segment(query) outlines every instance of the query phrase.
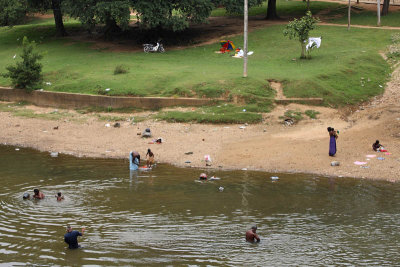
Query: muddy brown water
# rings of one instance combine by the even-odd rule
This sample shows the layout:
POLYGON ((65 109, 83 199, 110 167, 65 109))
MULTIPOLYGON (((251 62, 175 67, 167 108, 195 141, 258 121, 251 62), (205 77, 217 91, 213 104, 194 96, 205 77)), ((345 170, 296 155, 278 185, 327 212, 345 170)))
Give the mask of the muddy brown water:
POLYGON ((128 162, 123 160, 76 158, 64 154, 54 159, 47 153, 41 153, 30 149, 0 146, 0 265, 62 265, 79 266, 83 265, 164 266, 268 266, 291 265, 316 266, 339 265, 392 266, 400 264, 400 183, 394 183, 346 178, 332 178, 303 174, 278 174, 280 179, 274 182, 270 178, 272 174, 260 172, 236 171, 206 171, 209 176, 214 175, 222 180, 200 183, 196 179, 203 170, 195 169, 181 169, 166 165, 158 165, 152 171, 132 173, 128 170, 128 162), (69 250, 63 240, 66 223, 78 230, 83 226, 87 228, 85 236, 79 238, 81 249, 69 250), (245 243, 244 233, 252 224, 257 224, 262 243, 256 244, 245 243), (31 192, 37 187, 47 196, 43 201, 22 200, 23 192, 31 192), (60 191, 66 196, 64 201, 58 203, 53 195, 60 191), (224 191, 217 190, 222 186, 224 191))

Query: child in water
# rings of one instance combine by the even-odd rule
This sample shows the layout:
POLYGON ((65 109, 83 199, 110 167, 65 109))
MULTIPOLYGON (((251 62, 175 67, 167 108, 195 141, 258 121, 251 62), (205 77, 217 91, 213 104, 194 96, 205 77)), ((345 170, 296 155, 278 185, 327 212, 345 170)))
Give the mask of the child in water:
POLYGON ((58 192, 57 195, 54 196, 57 198, 57 201, 61 201, 64 200, 64 195, 63 197, 61 192, 58 192))

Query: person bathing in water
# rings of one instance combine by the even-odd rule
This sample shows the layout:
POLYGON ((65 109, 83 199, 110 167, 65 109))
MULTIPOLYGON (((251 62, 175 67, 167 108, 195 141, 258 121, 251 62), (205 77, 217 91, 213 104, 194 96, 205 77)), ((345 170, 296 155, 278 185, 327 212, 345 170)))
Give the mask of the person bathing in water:
POLYGON ((131 151, 130 154, 130 170, 137 170, 139 166, 140 162, 140 155, 139 153, 135 151, 131 151))
POLYGON ((150 150, 152 149, 148 149, 146 154, 147 162, 146 160, 147 166, 147 168, 151 168, 154 163, 154 155, 152 151, 150 150))
POLYGON ((56 196, 55 194, 55 196, 57 200, 57 201, 61 201, 64 200, 64 195, 63 197, 61 192, 58 192, 56 196))
POLYGON ((260 239, 258 235, 256 234, 257 226, 252 226, 251 229, 246 232, 246 241, 249 242, 253 243, 256 242, 260 242, 260 239))
POLYGON ((45 196, 41 191, 40 193, 39 189, 34 189, 34 192, 33 199, 44 199, 45 197, 45 196))
POLYGON ((67 232, 64 236, 64 241, 69 245, 69 249, 76 249, 80 247, 80 245, 78 245, 78 242, 77 237, 79 236, 83 236, 84 234, 85 228, 82 228, 82 232, 76 231, 75 232, 69 224, 66 229, 66 233, 67 232))

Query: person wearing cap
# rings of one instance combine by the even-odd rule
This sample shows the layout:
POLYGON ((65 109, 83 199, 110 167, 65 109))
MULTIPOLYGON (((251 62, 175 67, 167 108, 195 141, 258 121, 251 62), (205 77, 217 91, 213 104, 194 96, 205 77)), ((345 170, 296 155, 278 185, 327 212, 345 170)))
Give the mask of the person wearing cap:
POLYGON ((41 191, 40 193, 39 189, 34 189, 34 192, 33 199, 44 199, 45 197, 45 196, 41 191))
POLYGON ((250 227, 252 228, 246 232, 246 241, 249 242, 253 243, 256 242, 260 242, 260 239, 258 235, 256 234, 257 226, 253 225, 255 226, 250 227))
POLYGON ((64 241, 69 245, 69 249, 76 249, 80 247, 80 245, 78 245, 78 242, 77 237, 79 236, 83 236, 85 229, 86 228, 82 228, 82 232, 77 231, 72 229, 73 228, 69 225, 68 224, 66 229, 67 233, 64 236, 64 241))

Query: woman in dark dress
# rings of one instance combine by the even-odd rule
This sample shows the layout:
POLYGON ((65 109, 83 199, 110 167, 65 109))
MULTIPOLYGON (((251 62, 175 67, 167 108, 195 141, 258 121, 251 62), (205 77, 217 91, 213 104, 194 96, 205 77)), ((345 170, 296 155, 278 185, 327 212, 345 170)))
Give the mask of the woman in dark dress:
POLYGON ((335 128, 328 127, 327 129, 329 133, 330 138, 329 149, 329 156, 333 156, 332 157, 336 154, 337 149, 336 148, 336 139, 339 137, 334 129, 335 128))

